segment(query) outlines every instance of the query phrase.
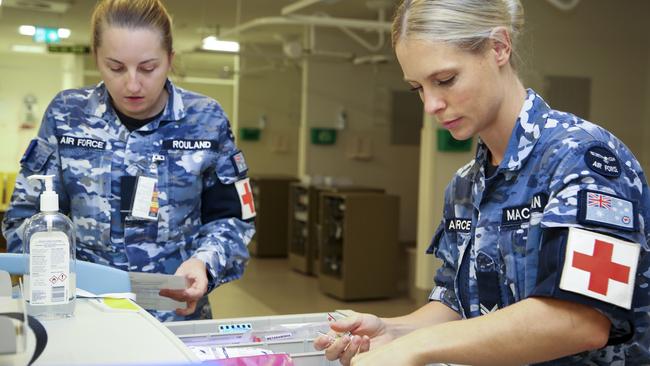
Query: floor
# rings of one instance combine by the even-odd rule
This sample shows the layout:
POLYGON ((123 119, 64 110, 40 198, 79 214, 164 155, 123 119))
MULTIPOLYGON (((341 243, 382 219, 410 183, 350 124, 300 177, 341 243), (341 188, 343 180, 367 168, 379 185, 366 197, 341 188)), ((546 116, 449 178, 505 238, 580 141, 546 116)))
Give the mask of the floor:
POLYGON ((341 309, 349 309, 361 312, 366 312, 385 317, 403 315, 416 309, 418 304, 406 296, 390 299, 381 300, 344 302, 331 297, 320 292, 317 277, 305 275, 290 269, 287 259, 267 258, 254 258, 250 262, 242 278, 219 287, 210 294, 210 301, 214 318, 225 318, 304 313, 325 312, 341 309))

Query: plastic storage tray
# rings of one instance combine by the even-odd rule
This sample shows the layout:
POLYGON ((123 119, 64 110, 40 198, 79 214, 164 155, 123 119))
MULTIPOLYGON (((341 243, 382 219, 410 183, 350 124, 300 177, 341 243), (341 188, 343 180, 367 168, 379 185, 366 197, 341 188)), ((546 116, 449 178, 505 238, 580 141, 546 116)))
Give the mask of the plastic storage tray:
POLYGON ((327 361, 323 351, 317 351, 312 347, 313 340, 317 335, 317 331, 328 331, 328 313, 311 313, 305 314, 252 317, 162 323, 188 346, 231 347, 242 347, 261 348, 273 351, 275 353, 288 353, 292 358, 296 366, 332 366, 339 365, 338 361, 327 361))

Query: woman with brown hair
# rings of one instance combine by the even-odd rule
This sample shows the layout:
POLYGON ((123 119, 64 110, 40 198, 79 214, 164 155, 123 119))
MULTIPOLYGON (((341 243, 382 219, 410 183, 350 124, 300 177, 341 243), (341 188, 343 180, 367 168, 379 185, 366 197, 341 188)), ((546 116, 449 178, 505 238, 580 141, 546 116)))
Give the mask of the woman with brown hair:
POLYGON ((189 287, 184 290, 162 290, 160 294, 187 304, 174 312, 154 312, 162 320, 211 318, 207 293, 217 286, 241 277, 249 256, 246 246, 254 233, 253 219, 255 212, 243 154, 235 145, 228 120, 221 106, 214 99, 176 87, 168 78, 174 56, 171 18, 160 0, 101 0, 92 14, 92 49, 102 80, 97 86, 60 92, 46 110, 39 133, 25 152, 10 207, 3 221, 3 231, 10 251, 21 251, 21 224, 38 210, 38 191, 27 183, 27 176, 34 174, 53 174, 62 212, 70 216, 76 227, 76 258, 129 271, 175 274, 186 277, 189 287))

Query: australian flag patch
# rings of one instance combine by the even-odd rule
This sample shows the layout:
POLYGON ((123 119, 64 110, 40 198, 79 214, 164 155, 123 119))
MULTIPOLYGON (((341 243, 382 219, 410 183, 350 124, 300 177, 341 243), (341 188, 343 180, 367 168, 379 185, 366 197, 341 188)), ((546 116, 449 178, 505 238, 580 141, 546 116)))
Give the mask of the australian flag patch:
POLYGON ((637 207, 635 202, 612 195, 590 190, 581 190, 579 196, 578 221, 582 223, 632 231, 636 231, 638 227, 637 216, 637 207))
POLYGON ((245 176, 248 170, 248 167, 245 161, 244 156, 242 152, 238 150, 233 154, 231 156, 231 160, 238 176, 241 177, 245 176))

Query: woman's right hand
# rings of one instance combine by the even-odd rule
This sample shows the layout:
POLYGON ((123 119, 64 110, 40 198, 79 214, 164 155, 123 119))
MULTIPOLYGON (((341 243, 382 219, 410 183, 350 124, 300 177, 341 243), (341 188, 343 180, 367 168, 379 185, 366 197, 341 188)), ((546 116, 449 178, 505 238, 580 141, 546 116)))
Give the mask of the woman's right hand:
POLYGON ((387 330, 386 323, 378 317, 372 314, 352 313, 350 316, 336 321, 330 324, 331 331, 326 335, 321 335, 314 340, 314 347, 318 350, 325 350, 325 355, 328 360, 332 361, 338 359, 342 365, 349 365, 351 360, 355 355, 389 342, 394 338, 387 330))

